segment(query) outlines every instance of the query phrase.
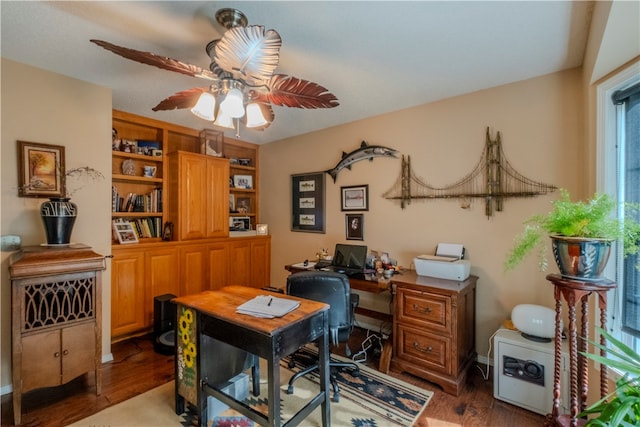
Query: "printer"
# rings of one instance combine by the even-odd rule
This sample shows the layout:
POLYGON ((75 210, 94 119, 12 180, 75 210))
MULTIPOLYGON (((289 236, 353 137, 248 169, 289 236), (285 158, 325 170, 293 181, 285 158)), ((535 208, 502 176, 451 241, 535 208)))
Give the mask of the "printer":
POLYGON ((435 255, 420 255, 414 258, 414 263, 417 274, 421 276, 427 276, 451 280, 466 280, 470 273, 470 264, 468 260, 464 260, 464 248, 462 244, 438 243, 435 255))

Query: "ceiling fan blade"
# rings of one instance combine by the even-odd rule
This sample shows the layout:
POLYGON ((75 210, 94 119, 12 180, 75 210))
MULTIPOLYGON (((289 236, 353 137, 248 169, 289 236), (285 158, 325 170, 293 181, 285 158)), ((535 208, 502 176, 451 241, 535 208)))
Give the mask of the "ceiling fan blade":
POLYGON ((282 42, 279 34, 274 30, 265 30, 264 26, 253 25, 244 27, 236 27, 225 32, 221 40, 216 44, 213 60, 223 69, 228 72, 252 85, 262 84, 271 78, 279 62, 279 52, 282 42))
POLYGON ((112 52, 125 58, 145 64, 154 66, 163 69, 195 77, 211 80, 218 80, 218 77, 213 73, 205 69, 170 58, 119 46, 104 41, 92 39, 90 41, 112 52))
POLYGON ((193 88, 179 92, 163 100, 156 106, 152 109, 153 111, 181 109, 186 108, 192 108, 197 102, 201 94, 209 90, 208 86, 200 88, 193 88))
POLYGON ((338 99, 324 87, 316 83, 290 76, 280 74, 276 74, 270 80, 268 85, 271 91, 258 96, 261 102, 268 102, 275 105, 288 107, 310 109, 329 108, 333 108, 339 105, 338 99))

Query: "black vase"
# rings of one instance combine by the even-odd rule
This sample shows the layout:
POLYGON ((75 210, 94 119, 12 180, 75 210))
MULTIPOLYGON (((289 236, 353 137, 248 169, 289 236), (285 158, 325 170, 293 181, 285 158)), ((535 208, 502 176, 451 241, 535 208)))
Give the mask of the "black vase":
POLYGON ((77 213, 77 205, 69 200, 69 198, 50 198, 50 200, 43 203, 40 208, 41 215, 45 229, 47 238, 47 244, 69 244, 72 231, 75 221, 77 213))

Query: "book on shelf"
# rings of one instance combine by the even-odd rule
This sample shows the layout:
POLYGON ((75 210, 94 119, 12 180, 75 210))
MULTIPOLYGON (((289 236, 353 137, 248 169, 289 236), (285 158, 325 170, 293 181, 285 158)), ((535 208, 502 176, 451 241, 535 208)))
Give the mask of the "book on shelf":
POLYGON ((146 194, 129 193, 125 196, 119 194, 116 187, 112 187, 112 212, 143 212, 162 213, 162 188, 157 188, 146 194))

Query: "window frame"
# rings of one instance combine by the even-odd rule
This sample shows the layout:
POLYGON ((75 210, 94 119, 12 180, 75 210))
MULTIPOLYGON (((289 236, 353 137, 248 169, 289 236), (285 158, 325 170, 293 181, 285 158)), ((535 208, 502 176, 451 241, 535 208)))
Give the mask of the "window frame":
MULTIPOLYGON (((596 85, 596 191, 613 195, 618 201, 623 198, 618 181, 620 174, 618 167, 620 162, 617 137, 618 130, 616 106, 612 103, 612 96, 615 91, 629 87, 640 82, 640 61, 636 61, 612 76, 596 85)), ((640 349, 640 339, 623 332, 621 322, 622 316, 623 292, 621 292, 623 284, 618 283, 618 288, 610 294, 607 315, 607 322, 608 328, 613 335, 637 351, 640 349)), ((614 277, 617 283, 622 275, 623 265, 623 256, 620 242, 617 243, 611 255, 614 262, 609 262, 605 272, 606 277, 614 277)))

